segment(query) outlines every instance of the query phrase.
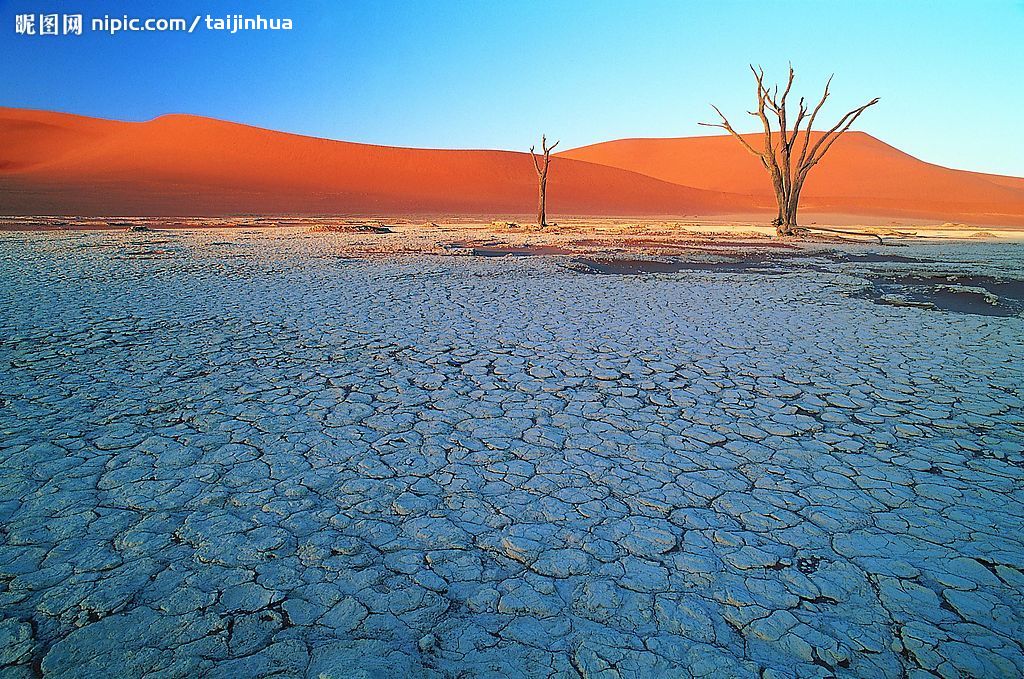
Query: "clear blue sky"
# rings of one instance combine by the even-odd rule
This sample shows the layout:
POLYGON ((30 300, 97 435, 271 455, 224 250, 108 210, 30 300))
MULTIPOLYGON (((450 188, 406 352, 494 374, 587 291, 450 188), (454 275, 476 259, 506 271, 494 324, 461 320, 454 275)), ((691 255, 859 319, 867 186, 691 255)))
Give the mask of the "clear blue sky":
POLYGON ((923 1, 699 2, 478 0, 461 2, 212 0, 0 0, 0 104, 140 121, 168 112, 192 113, 330 138, 406 146, 526 149, 543 132, 560 139, 564 148, 620 137, 706 135, 696 122, 710 120, 708 102, 718 103, 740 125, 753 129, 746 115, 753 95, 747 62, 761 63, 772 76, 783 77, 788 59, 798 68, 797 90, 815 97, 828 74, 835 71, 831 115, 879 95, 883 102, 865 114, 858 127, 927 161, 967 169, 1024 175, 1024 0, 923 1), (75 12, 88 18, 105 15, 182 16, 244 12, 250 15, 292 17, 292 32, 96 34, 30 37, 15 35, 15 15, 24 12, 75 12))

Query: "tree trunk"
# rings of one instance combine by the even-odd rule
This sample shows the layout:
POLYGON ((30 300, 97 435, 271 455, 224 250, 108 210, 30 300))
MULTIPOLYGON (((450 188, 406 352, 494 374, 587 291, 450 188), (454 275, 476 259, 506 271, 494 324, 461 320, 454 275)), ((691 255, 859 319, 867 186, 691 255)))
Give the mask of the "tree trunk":
POLYGON ((793 215, 786 215, 781 223, 777 227, 777 236, 784 237, 796 235, 797 225, 793 215))
POLYGON ((776 235, 779 237, 787 237, 796 235, 797 226, 794 220, 790 216, 785 216, 782 220, 776 227, 776 235))
POLYGON ((802 180, 798 180, 791 188, 790 194, 786 203, 781 228, 779 235, 791 236, 796 235, 798 227, 797 215, 798 211, 800 193, 802 188, 802 180))
POLYGON ((778 210, 777 217, 772 222, 776 229, 776 235, 780 237, 793 235, 795 228, 795 212, 790 211, 791 196, 786 195, 785 189, 780 182, 774 182, 778 210))
POLYGON ((534 146, 530 146, 530 152, 537 175, 539 192, 538 195, 538 225, 541 227, 546 227, 546 186, 550 162, 550 152, 559 145, 557 140, 553 145, 548 146, 546 140, 546 135, 542 135, 542 141, 541 145, 543 152, 543 166, 538 159, 534 146))
POLYGON ((538 224, 542 227, 546 227, 546 172, 542 176, 539 183, 539 194, 538 217, 538 224))
POLYGON ((773 177, 773 186, 778 207, 777 217, 772 222, 777 228, 777 235, 782 235, 778 229, 784 223, 786 211, 785 207, 787 203, 781 182, 777 181, 776 182, 773 177))

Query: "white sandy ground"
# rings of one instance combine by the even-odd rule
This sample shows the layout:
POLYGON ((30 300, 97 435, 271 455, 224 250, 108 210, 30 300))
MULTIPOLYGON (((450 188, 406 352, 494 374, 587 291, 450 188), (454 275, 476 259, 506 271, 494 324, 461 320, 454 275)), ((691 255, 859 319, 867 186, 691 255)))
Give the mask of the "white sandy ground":
MULTIPOLYGON (((267 236, 286 234, 289 228, 304 230, 362 224, 386 225, 403 238, 374 239, 375 245, 407 252, 419 250, 433 252, 432 240, 474 237, 547 244, 561 244, 596 236, 614 240, 639 236, 652 236, 671 241, 684 241, 709 237, 773 237, 776 230, 759 215, 724 215, 717 218, 555 218, 552 226, 542 229, 518 216, 499 219, 466 217, 291 217, 287 216, 185 217, 127 217, 77 218, 44 216, 0 217, 0 231, 81 230, 123 230, 131 226, 143 226, 159 230, 167 228, 214 230, 222 228, 266 229, 267 236)), ((919 222, 866 217, 860 221, 844 215, 810 215, 801 222, 811 229, 823 229, 812 234, 819 238, 844 238, 855 241, 877 242, 876 235, 908 242, 933 239, 1008 242, 1024 240, 1024 229, 1013 227, 996 227, 954 223, 919 222), (848 233, 828 233, 837 229, 848 233)))
MULTIPOLYGON (((863 288, 868 265, 821 258, 771 275, 706 271, 634 276, 584 275, 567 267, 570 257, 394 256, 402 235, 311 234, 299 228, 264 231, 3 234, 0 245, 0 677, 581 677, 895 677, 1024 675, 1024 320, 886 306, 850 296, 863 288)), ((939 270, 1020 276, 1021 246, 943 241, 896 248, 841 246, 845 250, 941 259, 939 270)))

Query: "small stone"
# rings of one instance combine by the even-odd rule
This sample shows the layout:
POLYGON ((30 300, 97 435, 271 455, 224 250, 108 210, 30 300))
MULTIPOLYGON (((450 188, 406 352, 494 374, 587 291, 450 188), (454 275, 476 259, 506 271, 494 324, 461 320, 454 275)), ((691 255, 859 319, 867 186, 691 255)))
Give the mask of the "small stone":
POLYGON ((437 648, 438 644, 436 636, 432 634, 427 634, 419 639, 418 643, 418 647, 421 652, 426 653, 432 652, 437 648))

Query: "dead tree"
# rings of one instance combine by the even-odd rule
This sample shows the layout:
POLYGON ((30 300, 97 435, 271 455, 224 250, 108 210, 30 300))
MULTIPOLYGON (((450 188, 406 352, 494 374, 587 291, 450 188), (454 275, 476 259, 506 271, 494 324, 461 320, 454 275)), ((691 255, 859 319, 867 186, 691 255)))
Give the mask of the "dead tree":
POLYGON ((535 147, 531 146, 530 151, 537 174, 539 185, 538 224, 542 227, 546 227, 546 190, 550 159, 550 152, 558 145, 559 140, 549 147, 546 141, 546 135, 542 135, 542 163, 538 161, 538 156, 535 152, 535 147))
POLYGON ((763 127, 763 148, 758 150, 737 133, 717 106, 711 105, 721 118, 722 123, 699 123, 705 126, 722 128, 738 140, 744 148, 759 159, 770 175, 778 206, 778 215, 773 222, 779 236, 793 236, 797 231, 797 214, 801 190, 809 172, 821 159, 833 144, 865 110, 879 102, 878 98, 846 113, 831 129, 824 133, 812 144, 812 128, 819 112, 830 94, 829 87, 832 77, 828 79, 822 97, 811 112, 801 96, 792 130, 788 129, 787 98, 794 82, 794 70, 790 65, 788 80, 780 97, 778 84, 770 91, 764 83, 764 70, 750 65, 757 87, 757 108, 749 114, 759 118, 763 127), (807 126, 801 130, 801 125, 805 120, 807 126))

